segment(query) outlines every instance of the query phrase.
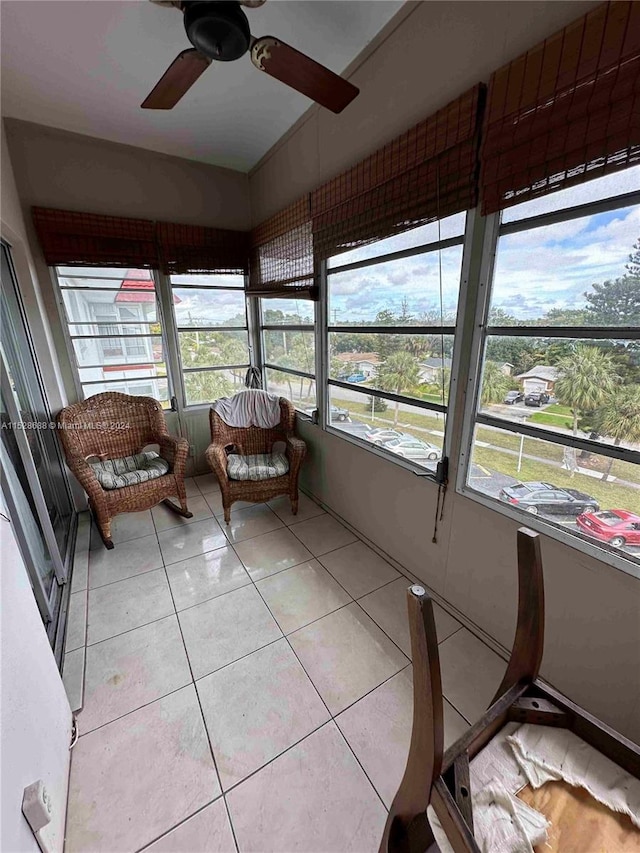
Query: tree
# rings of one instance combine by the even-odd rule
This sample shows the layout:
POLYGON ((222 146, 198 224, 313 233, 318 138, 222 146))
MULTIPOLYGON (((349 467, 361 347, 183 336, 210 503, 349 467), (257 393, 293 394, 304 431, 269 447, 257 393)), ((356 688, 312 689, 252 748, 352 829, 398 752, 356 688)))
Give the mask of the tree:
POLYGON ((491 307, 488 317, 488 324, 491 326, 509 326, 522 325, 522 321, 519 320, 514 316, 510 314, 503 309, 498 307, 491 307))
POLYGON ((510 380, 502 371, 500 364, 494 361, 486 360, 484 366, 482 384, 481 402, 483 406, 493 403, 502 402, 505 394, 509 389, 510 385, 510 380))
POLYGON ((540 339, 535 339, 520 337, 509 337, 489 336, 487 340, 487 358, 498 363, 507 362, 514 366, 513 371, 514 375, 525 372, 530 368, 538 364, 544 363, 544 351, 540 343, 540 339))
POLYGON ((538 322, 542 326, 583 326, 588 324, 588 314, 586 308, 552 308, 546 312, 538 322))
MULTIPOLYGON (((391 391, 399 395, 417 385, 419 381, 419 366, 417 361, 410 353, 401 351, 392 354, 378 369, 377 376, 380 385, 383 390, 391 391)), ((396 400, 394 412, 394 425, 398 424, 399 405, 396 400)))
POLYGON ((634 244, 632 251, 629 255, 629 261, 625 266, 628 275, 633 277, 640 278, 640 237, 634 244))
POLYGON ((619 378, 615 372, 611 356, 596 346, 577 345, 572 353, 559 360, 556 365, 559 377, 555 384, 555 393, 559 401, 570 408, 573 416, 573 434, 577 435, 579 417, 595 410, 604 403, 608 396, 613 394, 619 378))
MULTIPOLYGON (((640 386, 624 386, 615 389, 606 399, 594 414, 592 421, 595 429, 601 434, 613 439, 616 446, 620 445, 622 441, 631 442, 640 442, 640 386)), ((609 475, 614 460, 610 456, 607 467, 602 479, 606 481, 609 475)))
POLYGON ((592 285, 593 291, 585 293, 587 301, 587 312, 590 324, 597 325, 628 326, 640 326, 640 275, 628 274, 614 280, 592 285))
POLYGON ((367 399, 370 408, 375 412, 384 412, 387 410, 388 406, 387 402, 382 398, 376 396, 370 395, 367 399))
POLYGON ((208 403, 222 397, 231 395, 233 392, 233 385, 222 371, 202 371, 204 372, 185 373, 185 387, 188 404, 208 403))

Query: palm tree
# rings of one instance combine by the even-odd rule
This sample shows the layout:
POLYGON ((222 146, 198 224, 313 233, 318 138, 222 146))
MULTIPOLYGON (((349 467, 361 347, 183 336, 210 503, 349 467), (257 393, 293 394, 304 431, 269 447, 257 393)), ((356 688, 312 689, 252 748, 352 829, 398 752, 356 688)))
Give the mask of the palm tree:
POLYGON ((484 366, 482 384, 481 402, 483 406, 493 403, 497 403, 502 401, 510 383, 509 378, 504 374, 500 365, 494 361, 486 360, 484 366))
MULTIPOLYGON (((417 385, 419 381, 419 366, 417 360, 408 352, 401 351, 392 354, 378 369, 377 377, 382 389, 393 392, 399 395, 417 385)), ((399 404, 396 400, 394 412, 394 425, 398 424, 399 410, 399 404)))
POLYGON ((577 435, 579 416, 597 410, 614 391, 619 378, 616 373, 610 354, 595 346, 577 345, 572 353, 560 359, 556 365, 559 376, 556 382, 554 391, 560 402, 570 408, 573 416, 573 436, 577 435))
MULTIPOLYGON (((634 386, 624 386, 617 389, 609 396, 595 414, 593 421, 594 425, 598 432, 614 440, 614 445, 619 446, 622 441, 633 442, 640 442, 640 387, 634 386)), ((613 458, 609 458, 608 465, 602 479, 607 480, 614 462, 613 458)))

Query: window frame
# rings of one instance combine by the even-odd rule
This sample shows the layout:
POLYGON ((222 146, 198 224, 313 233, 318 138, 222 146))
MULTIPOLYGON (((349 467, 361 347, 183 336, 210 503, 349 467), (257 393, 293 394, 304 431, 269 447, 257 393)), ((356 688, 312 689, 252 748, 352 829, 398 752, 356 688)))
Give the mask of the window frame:
POLYGON ((325 431, 419 476, 437 483, 437 472, 411 460, 400 457, 355 435, 333 426, 330 417, 330 387, 359 391, 355 384, 329 378, 329 335, 333 332, 368 334, 392 334, 449 336, 453 338, 453 345, 447 403, 443 405, 420 400, 368 387, 361 393, 393 402, 397 401, 428 411, 434 411, 444 415, 444 432, 442 458, 450 458, 455 427, 458 374, 460 367, 462 343, 472 252, 472 239, 477 218, 477 210, 467 210, 462 235, 450 237, 342 265, 337 264, 329 267, 327 259, 320 263, 320 299, 319 304, 321 321, 318 325, 321 340, 317 346, 321 360, 321 376, 317 382, 320 423, 325 431), (462 246, 462 255, 456 315, 454 325, 392 327, 378 326, 337 326, 329 323, 329 279, 334 274, 444 250, 455 246, 462 246))
MULTIPOLYGON (((171 336, 171 360, 175 366, 174 393, 172 408, 181 413, 209 409, 213 401, 194 403, 188 403, 185 375, 190 373, 217 372, 231 370, 247 370, 254 364, 254 350, 250 308, 247 290, 247 276, 242 277, 242 286, 232 287, 226 285, 173 283, 171 274, 158 273, 159 288, 171 319, 171 329, 167 331, 171 336), (183 289, 235 291, 242 293, 244 301, 245 326, 216 326, 186 327, 178 325, 173 298, 173 288, 183 289), (241 331, 246 332, 248 358, 247 363, 206 367, 184 368, 180 346, 180 332, 189 332, 195 330, 205 332, 226 332, 241 331)), ((199 273, 188 274, 195 278, 199 273)), ((205 273, 201 275, 214 275, 217 273, 205 273)))
POLYGON ((469 360, 468 387, 462 415, 461 441, 455 488, 457 493, 554 539, 640 580, 640 566, 633 557, 608 548, 606 544, 565 530, 551 521, 516 509, 468 485, 468 473, 473 457, 475 426, 491 426, 516 435, 541 439, 552 443, 638 464, 640 453, 621 447, 548 430, 543 425, 531 426, 481 413, 479 406, 483 375, 485 343, 489 336, 542 337, 560 340, 567 338, 585 340, 640 340, 640 329, 632 327, 558 326, 488 326, 499 238, 503 236, 594 214, 611 211, 640 203, 640 190, 503 223, 501 211, 483 218, 485 225, 469 360))
MULTIPOLYGON (((263 388, 268 390, 267 370, 273 370, 292 376, 313 380, 315 386, 316 400, 313 410, 317 411, 319 406, 318 389, 319 363, 318 344, 318 320, 319 308, 318 303, 312 300, 305 300, 312 308, 314 316, 314 324, 264 324, 264 307, 272 300, 264 297, 252 296, 249 292, 247 296, 255 301, 257 320, 256 332, 259 340, 260 366, 263 388), (265 332, 271 331, 288 332, 305 332, 310 333, 314 336, 315 356, 315 374, 293 368, 287 368, 267 361, 266 354, 265 332)), ((312 415, 297 405, 295 401, 292 401, 297 415, 305 419, 311 419, 312 415)), ((290 299, 292 304, 296 305, 300 298, 288 297, 285 292, 277 298, 290 299)))
MULTIPOLYGON (((127 383, 126 379, 106 379, 91 381, 83 381, 79 372, 83 369, 102 369, 109 364, 108 358, 121 358, 104 356, 102 364, 79 365, 73 341, 99 340, 103 341, 128 338, 161 339, 164 356, 165 374, 151 377, 131 377, 130 382, 158 379, 167 382, 167 400, 160 403, 164 410, 173 410, 173 401, 175 393, 174 372, 169 349, 170 332, 163 309, 163 303, 159 276, 156 270, 149 270, 154 289, 157 323, 160 327, 160 334, 142 333, 138 335, 72 335, 70 330, 72 326, 98 326, 98 320, 74 321, 69 318, 63 295, 64 291, 93 291, 118 293, 118 288, 63 287, 60 283, 60 277, 87 279, 103 278, 87 275, 87 271, 93 269, 99 270, 108 268, 103 266, 92 266, 78 267, 78 276, 60 275, 57 265, 49 267, 49 269, 55 295, 62 332, 65 342, 75 390, 78 401, 83 401, 101 391, 85 394, 85 387, 93 385, 121 386, 127 383)), ((100 324, 117 326, 119 331, 125 326, 152 325, 146 320, 139 320, 122 321, 116 314, 113 324, 100 324)), ((126 344, 121 359, 127 359, 126 344)), ((104 276, 105 280, 114 280, 115 276, 104 276)), ((114 364, 127 364, 126 360, 114 364)), ((122 267, 123 277, 126 268, 122 267)), ((137 292, 132 287, 131 292, 137 292)))

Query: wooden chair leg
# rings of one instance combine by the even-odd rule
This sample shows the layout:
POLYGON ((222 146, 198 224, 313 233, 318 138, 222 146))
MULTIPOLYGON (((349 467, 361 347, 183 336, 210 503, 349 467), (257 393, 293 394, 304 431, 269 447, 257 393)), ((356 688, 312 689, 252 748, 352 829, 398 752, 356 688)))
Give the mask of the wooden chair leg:
POLYGON ((470 829, 465 822, 461 813, 457 808, 456 804, 443 779, 439 778, 435 782, 432 793, 432 805, 436 813, 454 853, 481 853, 470 829))
POLYGON ((413 725, 409 753, 403 778, 390 810, 380 847, 380 853, 423 853, 434 840, 425 813, 430 800, 431 787, 441 771, 443 751, 443 706, 441 680, 436 631, 431 600, 423 587, 415 585, 409 588, 407 594, 413 665, 413 725))
POLYGON ((491 704, 517 683, 524 681, 532 682, 537 678, 544 650, 544 622, 545 618, 544 597, 544 583, 539 535, 528 528, 519 528, 517 535, 518 571, 518 612, 515 638, 506 672, 491 704))
POLYGON ((185 518, 193 518, 193 513, 188 510, 186 500, 181 500, 181 506, 177 506, 171 499, 166 499, 162 502, 165 505, 177 514, 185 518))
POLYGON ((105 548, 108 550, 114 549, 114 544, 111 537, 111 518, 101 513, 97 513, 94 507, 92 505, 91 509, 95 524, 97 528, 105 548))
POLYGON ((298 511, 299 501, 299 497, 297 489, 296 489, 295 493, 290 493, 290 497, 292 512, 293 516, 297 515, 298 511))

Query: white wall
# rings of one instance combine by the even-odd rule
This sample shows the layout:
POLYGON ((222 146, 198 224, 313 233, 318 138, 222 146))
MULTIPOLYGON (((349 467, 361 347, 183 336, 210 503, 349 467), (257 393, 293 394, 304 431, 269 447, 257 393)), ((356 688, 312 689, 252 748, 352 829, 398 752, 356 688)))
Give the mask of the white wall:
POLYGON ((344 73, 361 89, 359 95, 340 116, 314 106, 285 134, 250 172, 252 217, 255 224, 375 150, 481 81, 487 82, 492 71, 598 4, 595 0, 456 0, 449 2, 423 0, 419 2, 408 2, 344 73))
POLYGON ((39 613, 22 558, 9 522, 0 517, 1 595, 1 631, 0 674, 2 689, 0 713, 1 783, 2 791, 0 849, 5 853, 38 853, 39 847, 21 811, 23 788, 39 779, 43 780, 51 798, 53 817, 52 823, 41 832, 54 850, 62 852, 70 755, 69 749, 72 716, 60 675, 39 613))
MULTIPOLYGON (((590 2, 433 2, 427 1, 406 6, 352 68, 351 79, 361 88, 361 94, 340 117, 313 107, 250 174, 253 222, 258 222, 358 160, 480 81, 488 81, 490 72, 596 5, 590 2)), ((449 489, 437 544, 431 543, 437 491, 435 485, 380 457, 306 422, 299 427, 310 448, 301 481, 311 492, 384 551, 416 575, 505 648, 511 648, 517 607, 516 538, 518 523, 449 489)), ((573 548, 545 537, 543 543, 547 610, 545 654, 541 673, 562 691, 632 739, 640 742, 640 582, 573 548)), ((469 354, 467 345, 459 377, 456 410, 462 411, 469 354)), ((461 446, 460 419, 453 436, 450 478, 453 485, 461 446)), ((469 285, 468 304, 472 310, 478 275, 469 285)))
POLYGON ((5 119, 4 124, 27 234, 44 300, 44 309, 51 320, 54 343, 58 354, 66 392, 70 401, 75 401, 76 393, 50 274, 42 256, 31 220, 31 206, 41 206, 233 229, 246 230, 251 226, 247 175, 235 171, 17 120, 5 119))
MULTIPOLYGON (((62 851, 70 753, 71 713, 62 682, 10 524, 0 517, 0 590, 1 606, 0 639, 0 672, 1 696, 0 717, 2 804, 0 835, 0 849, 5 853, 28 853, 40 849, 20 810, 24 788, 38 779, 44 780, 52 799, 54 819, 47 832, 51 834, 52 849, 62 851)), ((61 405, 62 393, 56 360, 36 278, 4 133, 2 127, 0 230, 3 238, 10 242, 24 304, 30 316, 31 328, 51 406, 61 405)))

